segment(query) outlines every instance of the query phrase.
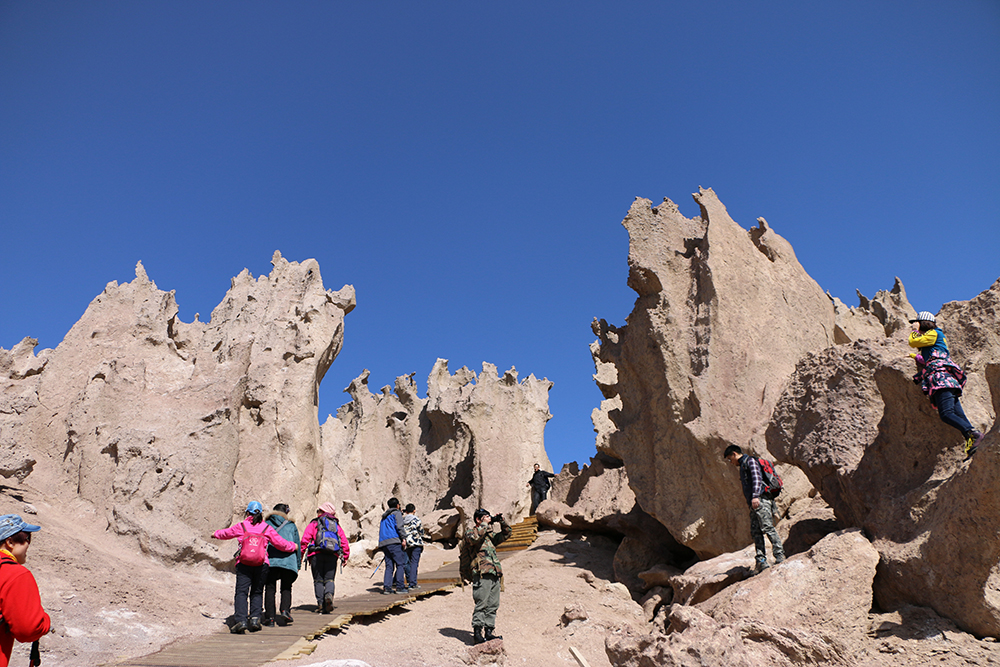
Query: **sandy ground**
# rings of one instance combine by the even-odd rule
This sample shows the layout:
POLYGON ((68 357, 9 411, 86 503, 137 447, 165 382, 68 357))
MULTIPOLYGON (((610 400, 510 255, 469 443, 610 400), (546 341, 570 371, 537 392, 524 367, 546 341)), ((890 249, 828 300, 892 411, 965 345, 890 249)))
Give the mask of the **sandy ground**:
MULTIPOLYGON (((604 650, 604 638, 610 628, 625 620, 641 621, 642 609, 618 586, 609 586, 613 578, 611 566, 616 544, 603 536, 562 535, 553 531, 542 531, 533 547, 504 560, 505 586, 497 619, 497 632, 503 636, 506 664, 544 667, 579 665, 568 649, 575 647, 592 667, 610 665, 604 650), (579 605, 588 618, 565 624, 560 620, 568 605, 579 605)), ((367 619, 357 619, 341 631, 329 634, 317 641, 315 653, 303 659, 268 663, 268 667, 303 667, 328 660, 359 659, 375 667, 413 667, 427 665, 462 665, 472 643, 471 615, 474 606, 471 587, 458 588, 367 619)), ((363 591, 372 582, 367 577, 371 570, 359 568, 344 570, 337 595, 363 591)), ((455 557, 457 552, 432 548, 425 556, 426 570, 455 557)), ((294 591, 297 604, 301 595, 308 595, 307 587, 301 586, 294 591)), ((302 598, 306 605, 313 600, 302 598)))
MULTIPOLYGON (((52 617, 53 631, 41 640, 43 664, 48 667, 110 664, 153 652, 176 640, 224 630, 224 620, 231 614, 235 575, 207 567, 167 566, 140 553, 132 540, 109 532, 106 519, 96 514, 87 504, 73 499, 62 504, 29 487, 0 485, 0 513, 18 513, 43 527, 33 538, 26 564, 38 581, 43 605, 52 617)), ((496 631, 503 636, 508 665, 578 665, 568 649, 575 646, 592 666, 609 665, 603 648, 608 629, 628 619, 641 624, 641 608, 617 585, 611 586, 615 542, 603 536, 566 535, 544 530, 533 547, 504 560, 505 582, 496 631), (579 604, 587 618, 564 625, 561 618, 566 607, 579 604)), ((472 643, 471 616, 473 605, 471 587, 434 595, 368 619, 359 619, 317 641, 315 653, 303 659, 268 664, 278 667, 297 667, 335 659, 359 659, 375 667, 406 667, 420 665, 461 665, 472 643)), ((337 597, 359 593, 379 584, 382 572, 368 578, 376 564, 361 554, 353 554, 350 565, 338 575, 337 597)), ((457 551, 429 545, 420 564, 424 573, 457 558, 457 551)), ((302 572, 293 589, 293 607, 314 605, 310 572, 302 572)), ((16 644, 11 665, 28 665, 28 646, 16 644)))

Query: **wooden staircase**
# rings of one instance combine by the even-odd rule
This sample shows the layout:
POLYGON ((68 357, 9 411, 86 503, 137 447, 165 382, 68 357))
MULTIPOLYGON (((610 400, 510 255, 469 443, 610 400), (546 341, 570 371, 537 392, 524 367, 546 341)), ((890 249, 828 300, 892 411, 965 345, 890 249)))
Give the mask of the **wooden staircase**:
POLYGON ((503 553, 521 551, 528 548, 537 539, 538 529, 538 524, 536 516, 529 516, 520 522, 512 526, 512 534, 510 538, 496 547, 497 553, 503 553))

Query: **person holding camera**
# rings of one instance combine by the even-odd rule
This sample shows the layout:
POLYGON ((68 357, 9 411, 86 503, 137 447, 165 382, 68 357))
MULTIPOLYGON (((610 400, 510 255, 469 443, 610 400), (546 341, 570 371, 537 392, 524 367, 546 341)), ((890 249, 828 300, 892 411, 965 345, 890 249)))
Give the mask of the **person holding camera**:
POLYGON ((491 516, 488 510, 480 508, 475 511, 473 517, 474 525, 466 531, 464 536, 465 546, 469 553, 473 555, 471 565, 472 569, 473 597, 475 604, 472 620, 475 644, 502 638, 494 633, 502 586, 502 567, 495 547, 511 536, 512 530, 501 514, 491 516), (495 533, 492 527, 494 523, 499 523, 500 531, 495 533))

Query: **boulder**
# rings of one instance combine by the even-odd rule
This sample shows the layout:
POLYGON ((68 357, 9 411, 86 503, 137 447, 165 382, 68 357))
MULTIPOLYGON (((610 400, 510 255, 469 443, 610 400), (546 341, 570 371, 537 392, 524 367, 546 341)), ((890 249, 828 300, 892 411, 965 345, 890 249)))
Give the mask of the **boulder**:
MULTIPOLYGON (((654 208, 649 200, 636 199, 623 222, 630 236, 628 285, 639 295, 623 328, 595 320, 594 330, 599 340, 592 348, 596 369, 595 380, 607 401, 594 417, 600 450, 623 460, 640 506, 701 557, 711 557, 746 545, 747 536, 737 474, 720 456, 728 443, 765 454, 764 432, 772 411, 797 361, 805 354, 834 344, 835 312, 829 298, 799 264, 790 245, 759 218, 757 227, 747 231, 734 222, 711 189, 694 194, 702 216, 687 220, 669 199, 654 208)), ((786 478, 798 475, 790 469, 781 472, 786 478)))
POLYGON ((171 561, 209 560, 220 567, 231 560, 233 547, 208 540, 210 533, 240 516, 248 501, 286 502, 304 515, 312 510, 325 459, 320 454, 316 401, 319 383, 342 346, 344 318, 354 307, 354 290, 349 285, 336 292, 324 288, 316 261, 290 262, 274 253, 271 274, 254 279, 246 269, 238 276, 208 322, 181 322, 173 292, 160 291, 139 262, 134 282, 119 285, 112 281, 90 305, 57 348, 32 356, 33 340, 26 340, 9 352, 0 350, 0 435, 0 474, 13 475, 37 487, 84 498, 104 514, 112 531, 134 536, 143 551, 171 561))
MULTIPOLYGON (((1000 477, 1000 437, 994 424, 972 461, 964 461, 961 433, 943 423, 911 378, 914 368, 902 333, 897 338, 858 341, 807 356, 798 366, 767 430, 768 445, 779 457, 800 467, 831 507, 840 525, 862 527, 882 557, 874 584, 876 601, 888 611, 907 604, 929 607, 974 634, 1000 636, 1000 539, 1000 492, 995 481, 1000 477)), ((996 309, 991 324, 985 318, 997 292, 998 284, 966 306, 950 303, 947 316, 941 319, 957 361, 966 354, 957 343, 978 340, 986 346, 996 343, 996 309)), ((970 375, 968 386, 983 385, 992 395, 992 405, 977 400, 977 391, 966 391, 961 400, 971 421, 983 430, 995 416, 1000 400, 1000 366, 986 362, 986 354, 965 359, 970 375)))
POLYGON ((878 559, 877 553, 857 529, 827 536, 806 554, 799 555, 756 576, 729 587, 696 607, 674 603, 666 616, 667 627, 642 634, 626 626, 606 638, 606 651, 612 665, 634 667, 650 665, 721 667, 771 665, 856 665, 860 647, 867 639, 868 615, 872 603, 871 585, 878 559))

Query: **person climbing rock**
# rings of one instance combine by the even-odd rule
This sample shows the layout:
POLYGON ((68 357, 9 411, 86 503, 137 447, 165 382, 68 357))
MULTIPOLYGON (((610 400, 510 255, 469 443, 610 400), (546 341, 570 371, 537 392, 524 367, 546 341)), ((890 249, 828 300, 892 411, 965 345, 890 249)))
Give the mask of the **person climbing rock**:
POLYGON ((766 555, 765 535, 771 543, 773 556, 776 564, 783 562, 785 557, 782 541, 774 526, 774 516, 776 512, 775 501, 766 490, 760 464, 755 456, 745 455, 738 445, 729 445, 724 451, 724 458, 740 470, 740 479, 743 492, 750 510, 750 530, 755 546, 755 566, 754 573, 758 574, 769 567, 766 555))
POLYGON ((964 449, 967 460, 975 454, 983 437, 982 433, 973 427, 966 416, 959 400, 966 382, 966 374, 950 357, 947 339, 943 331, 937 327, 935 315, 927 311, 922 311, 910 323, 918 326, 909 336, 909 345, 918 349, 919 353, 910 353, 917 365, 917 372, 913 377, 914 382, 920 386, 938 412, 941 421, 960 431, 965 440, 964 449))

